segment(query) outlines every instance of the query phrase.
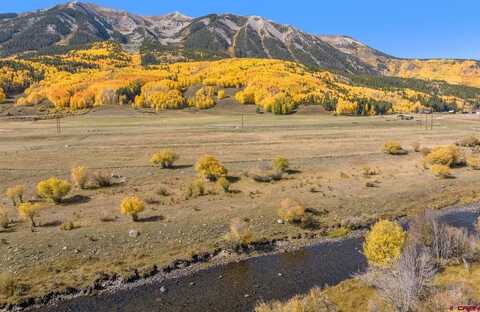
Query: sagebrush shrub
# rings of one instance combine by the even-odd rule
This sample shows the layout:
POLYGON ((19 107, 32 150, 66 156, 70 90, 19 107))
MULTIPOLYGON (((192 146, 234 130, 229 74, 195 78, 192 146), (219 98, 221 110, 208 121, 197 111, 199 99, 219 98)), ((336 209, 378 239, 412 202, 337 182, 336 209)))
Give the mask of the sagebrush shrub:
POLYGON ((394 155, 404 155, 408 153, 408 151, 404 150, 400 144, 401 143, 399 143, 395 141, 389 141, 385 143, 383 147, 383 151, 387 154, 394 155))
POLYGON ((7 210, 4 207, 0 206, 0 228, 6 229, 7 228, 8 228, 10 222, 8 216, 7 210))
POLYGON ((188 185, 186 192, 186 198, 189 198, 202 196, 206 194, 206 187, 204 182, 200 180, 196 180, 194 181, 188 185))
POLYGON ((131 216, 134 222, 138 221, 138 214, 144 211, 145 207, 144 201, 137 196, 131 196, 123 199, 120 208, 122 214, 131 216))
POLYGON ((112 176, 111 172, 99 170, 93 173, 92 177, 94 181, 97 185, 99 187, 109 187, 113 185, 112 176))
POLYGON ((278 210, 278 214, 281 220, 289 223, 300 222, 305 215, 305 208, 303 204, 298 200, 290 198, 286 198, 281 201, 280 205, 280 209, 278 210))
POLYGON ((83 166, 78 166, 71 169, 71 179, 74 185, 80 188, 81 189, 85 189, 86 184, 88 180, 88 171, 87 167, 83 166))
POLYGON ((289 166, 289 160, 282 156, 278 156, 273 160, 272 165, 272 167, 275 171, 284 172, 288 170, 289 166))
POLYGON ((364 249, 364 253, 369 263, 381 267, 387 267, 391 265, 400 257, 404 244, 406 235, 399 223, 383 220, 376 223, 367 234, 363 248, 364 249))
POLYGON ((197 161, 195 165, 195 169, 200 178, 204 178, 210 181, 215 181, 222 176, 226 176, 228 172, 226 168, 214 157, 210 155, 204 155, 197 161))
POLYGON ((425 160, 426 164, 435 165, 443 165, 451 167, 462 165, 464 161, 464 156, 460 150, 456 146, 452 145, 446 146, 439 146, 434 148, 425 156, 425 160))
POLYGON ((243 245, 247 245, 252 242, 253 235, 248 222, 239 218, 236 218, 231 221, 229 229, 231 230, 227 236, 228 240, 236 244, 243 245))
POLYGON ((18 204, 23 202, 23 197, 24 191, 25 189, 23 185, 17 185, 7 188, 6 193, 7 198, 8 198, 11 200, 14 207, 18 204))
POLYGON ((64 221, 60 226, 60 230, 63 231, 71 231, 77 228, 74 222, 70 221, 64 221))
POLYGON ((43 207, 38 204, 27 202, 18 205, 17 208, 20 217, 24 220, 28 220, 30 221, 32 226, 35 227, 37 226, 35 219, 39 214, 42 208, 43 207))
POLYGON ((60 203, 66 195, 70 192, 71 188, 71 184, 67 181, 56 178, 57 177, 53 177, 49 179, 42 181, 37 184, 37 194, 43 199, 52 201, 55 203, 60 203))
POLYGON ((431 167, 431 172, 437 177, 442 178, 444 179, 453 177, 450 167, 446 165, 436 164, 431 167))
POLYGON ((150 162, 155 165, 159 165, 162 168, 170 168, 173 166, 174 162, 178 160, 179 158, 178 154, 169 149, 165 149, 160 151, 151 156, 150 162))

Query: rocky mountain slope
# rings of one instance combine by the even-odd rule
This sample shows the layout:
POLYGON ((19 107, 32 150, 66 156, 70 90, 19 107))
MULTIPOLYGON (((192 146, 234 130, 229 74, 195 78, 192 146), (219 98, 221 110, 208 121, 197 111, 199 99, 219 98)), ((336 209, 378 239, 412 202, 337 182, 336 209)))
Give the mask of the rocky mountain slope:
POLYGON ((306 33, 287 25, 282 25, 258 16, 239 16, 231 14, 213 14, 196 18, 192 18, 177 12, 161 16, 142 16, 101 7, 91 4, 74 1, 48 9, 27 13, 17 14, 5 13, 0 15, 0 57, 34 51, 47 52, 53 49, 58 52, 94 42, 112 40, 122 44, 127 51, 148 51, 153 48, 155 52, 167 50, 171 53, 180 55, 157 58, 156 60, 182 60, 186 52, 202 59, 207 59, 213 55, 217 58, 236 57, 272 58, 293 61, 315 68, 326 68, 346 73, 390 76, 425 79, 444 80, 450 83, 480 86, 480 62, 473 60, 409 60, 396 58, 374 49, 352 38, 344 36, 321 36, 306 33))

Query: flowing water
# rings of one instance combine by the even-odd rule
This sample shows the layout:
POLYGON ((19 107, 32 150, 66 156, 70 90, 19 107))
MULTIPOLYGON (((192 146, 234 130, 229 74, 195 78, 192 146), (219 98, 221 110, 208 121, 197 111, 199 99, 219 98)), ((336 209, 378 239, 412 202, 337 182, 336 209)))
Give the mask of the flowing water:
MULTIPOLYGON (((326 242, 297 251, 281 254, 264 256, 201 271, 192 275, 160 283, 146 284, 133 289, 121 290, 112 294, 98 296, 80 297, 60 303, 56 306, 49 306, 34 310, 40 312, 98 312, 115 311, 120 312, 187 311, 219 311, 223 312, 252 311, 256 303, 262 300, 267 301, 275 299, 286 300, 298 294, 303 294, 315 286, 335 285, 357 273, 364 271, 367 267, 366 260, 361 252, 363 241, 357 237, 334 242, 326 242), (165 287, 166 291, 162 292, 160 287, 165 287)), ((453 226, 466 228, 473 232, 475 220, 479 215, 477 207, 473 206, 464 209, 450 209, 441 216, 441 220, 453 226)))

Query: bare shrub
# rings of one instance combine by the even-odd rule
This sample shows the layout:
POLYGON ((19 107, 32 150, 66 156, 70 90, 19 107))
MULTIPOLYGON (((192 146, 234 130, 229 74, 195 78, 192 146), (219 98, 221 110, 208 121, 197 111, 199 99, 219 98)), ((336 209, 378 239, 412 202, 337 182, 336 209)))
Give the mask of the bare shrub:
POLYGON ((467 230, 451 227, 439 221, 437 216, 432 210, 426 210, 418 215, 412 223, 409 232, 409 240, 416 244, 421 244, 429 248, 430 252, 437 263, 441 264, 450 260, 461 260, 464 258, 469 258, 474 251, 475 239, 469 236, 467 230))
POLYGON ((234 218, 231 222, 229 227, 230 231, 227 235, 227 240, 235 244, 243 246, 247 245, 252 242, 253 235, 248 222, 239 218, 234 218))
POLYGON ((98 187, 109 187, 113 185, 112 175, 111 172, 107 171, 100 170, 93 172, 92 178, 98 187))
POLYGON ((408 312, 413 311, 426 294, 431 281, 435 273, 434 265, 430 253, 424 249, 413 245, 409 245, 404 250, 399 260, 393 267, 386 270, 372 270, 361 278, 366 282, 374 286, 378 291, 381 297, 399 312, 408 312))
POLYGON ((305 215, 305 208, 303 204, 299 201, 291 198, 287 198, 282 200, 280 204, 280 208, 278 212, 279 217, 285 222, 292 223, 300 222, 305 215))

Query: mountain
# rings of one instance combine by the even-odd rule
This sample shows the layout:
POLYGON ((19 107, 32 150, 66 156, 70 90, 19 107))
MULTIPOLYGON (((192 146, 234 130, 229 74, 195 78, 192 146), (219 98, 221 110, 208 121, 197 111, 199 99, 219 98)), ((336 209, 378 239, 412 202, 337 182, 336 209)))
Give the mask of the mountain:
POLYGON ((129 50, 138 50, 145 39, 156 42, 163 46, 171 46, 182 49, 211 51, 233 57, 246 57, 275 58, 296 61, 312 67, 321 67, 350 72, 357 72, 373 74, 375 70, 371 66, 352 54, 342 52, 320 37, 302 32, 290 26, 281 25, 257 16, 244 17, 231 14, 213 14, 193 19, 178 12, 162 16, 142 16, 74 1, 48 9, 22 14, 5 14, 0 19, 0 49, 2 56, 31 51, 37 51, 57 46, 64 47, 74 46, 98 41, 113 40, 120 43, 129 50))
POLYGON ((305 33, 291 26, 279 24, 258 16, 239 16, 231 14, 212 14, 195 18, 189 17, 177 12, 161 16, 142 16, 98 6, 93 4, 74 1, 47 9, 22 14, 8 13, 0 14, 0 56, 38 52, 64 51, 95 42, 110 40, 120 43, 125 50, 132 52, 141 51, 145 63, 156 62, 170 62, 188 59, 203 59, 235 57, 271 58, 298 62, 312 68, 324 68, 351 74, 395 76, 397 77, 442 80, 455 84, 463 84, 473 86, 480 86, 480 62, 473 60, 420 60, 400 59, 383 53, 347 36, 322 36, 305 33))

